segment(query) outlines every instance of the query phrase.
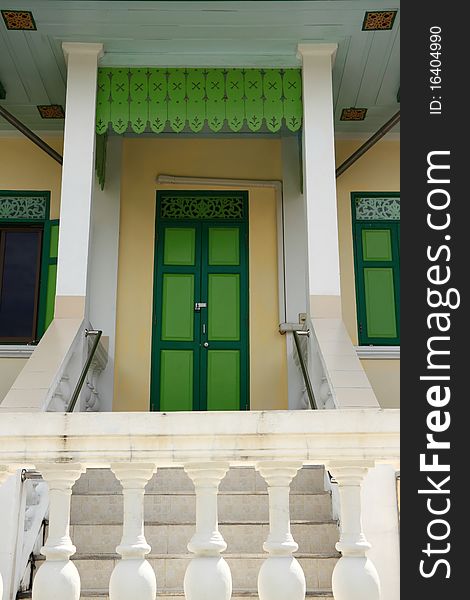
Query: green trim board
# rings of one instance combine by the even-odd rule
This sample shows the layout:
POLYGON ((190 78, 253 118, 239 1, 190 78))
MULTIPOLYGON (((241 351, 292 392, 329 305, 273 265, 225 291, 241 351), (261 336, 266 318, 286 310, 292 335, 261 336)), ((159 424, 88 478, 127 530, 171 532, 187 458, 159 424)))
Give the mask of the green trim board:
POLYGON ((358 331, 359 345, 399 345, 400 341, 400 246, 399 193, 363 193, 352 193, 352 216, 358 331), (373 219, 374 215, 381 217, 373 219))
POLYGON ((115 133, 122 134, 128 131, 138 134, 146 132, 161 133, 165 131, 180 133, 185 130, 197 133, 204 131, 221 132, 226 128, 236 133, 243 129, 254 132, 262 130, 275 133, 284 128, 293 132, 299 131, 302 124, 302 82, 300 69, 212 68, 123 68, 98 68, 96 126, 96 134, 104 134, 111 128, 115 133))
POLYGON ((248 408, 249 373, 248 364, 248 277, 247 192, 223 192, 157 191, 157 212, 155 249, 151 384, 151 409, 165 412, 177 410, 242 410, 248 408), (193 219, 174 219, 175 210, 167 211, 171 198, 177 206, 181 198, 186 198, 192 205, 193 219), (241 203, 243 216, 240 220, 238 211, 217 211, 214 207, 230 200, 237 205, 241 203), (219 214, 219 218, 203 219, 200 214, 208 211, 212 214, 219 214), (195 305, 196 301, 203 303, 198 311, 195 305), (193 206, 199 202, 204 209, 193 206))
POLYGON ((40 225, 43 229, 41 255, 40 277, 36 333, 36 338, 32 342, 38 341, 43 335, 53 318, 54 311, 58 245, 59 220, 50 220, 50 191, 39 191, 5 190, 0 192, 0 224, 13 227, 17 226, 36 227, 40 225))
POLYGON ((57 269, 58 250, 59 220, 47 220, 44 225, 44 237, 41 267, 41 280, 39 304, 38 338, 42 337, 43 333, 46 331, 53 319, 54 313, 56 289, 57 269))

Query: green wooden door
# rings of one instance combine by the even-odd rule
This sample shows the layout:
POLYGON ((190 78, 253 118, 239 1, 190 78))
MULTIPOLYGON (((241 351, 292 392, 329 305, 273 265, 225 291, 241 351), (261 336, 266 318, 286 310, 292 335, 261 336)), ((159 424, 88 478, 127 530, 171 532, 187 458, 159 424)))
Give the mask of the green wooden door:
POLYGON ((168 206, 168 198, 159 193, 157 215, 151 386, 151 409, 162 411, 219 410, 236 410, 248 408, 248 288, 246 219, 246 196, 242 197, 244 210, 241 216, 236 210, 231 218, 226 216, 231 212, 226 210, 222 215, 206 208, 208 204, 221 198, 226 201, 226 207, 236 200, 231 194, 217 192, 217 196, 209 197, 205 194, 190 192, 178 193, 172 192, 170 200, 175 204, 192 200, 193 208, 189 213, 174 210, 164 211, 162 207, 168 206), (202 203, 204 210, 193 210, 202 203), (213 218, 204 218, 208 213, 213 218))
POLYGON ((388 345, 395 345, 400 343, 399 325, 400 327, 399 285, 399 222, 379 222, 367 223, 355 224, 355 246, 357 302, 359 343, 363 345, 375 344, 388 345))

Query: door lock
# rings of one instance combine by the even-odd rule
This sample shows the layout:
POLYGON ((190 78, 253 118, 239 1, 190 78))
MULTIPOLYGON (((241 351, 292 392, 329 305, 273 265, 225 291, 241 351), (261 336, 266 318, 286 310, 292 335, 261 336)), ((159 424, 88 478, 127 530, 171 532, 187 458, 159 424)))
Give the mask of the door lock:
POLYGON ((204 342, 203 345, 206 349, 207 348, 209 347, 209 343, 208 342, 204 342))
POLYGON ((197 312, 200 312, 201 308, 207 308, 207 303, 203 302, 195 302, 194 310, 197 312))

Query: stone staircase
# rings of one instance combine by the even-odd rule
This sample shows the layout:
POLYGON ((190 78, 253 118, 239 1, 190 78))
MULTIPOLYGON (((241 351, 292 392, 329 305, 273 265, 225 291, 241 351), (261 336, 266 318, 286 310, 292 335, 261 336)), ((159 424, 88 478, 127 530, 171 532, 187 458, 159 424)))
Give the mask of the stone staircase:
MULTIPOLYGON (((82 590, 81 599, 91 600, 106 599, 110 576, 119 556, 114 552, 122 533, 122 503, 121 486, 109 469, 92 469, 83 474, 73 488, 71 511, 71 537, 77 549, 73 559, 80 573, 82 590)), ((183 600, 183 580, 186 567, 192 555, 185 548, 194 531, 195 515, 195 496, 192 482, 182 469, 165 469, 161 468, 147 485, 145 499, 145 536, 152 549, 147 558, 155 571, 157 579, 157 598, 168 600, 183 600)), ((267 555, 262 546, 268 535, 268 500, 265 481, 253 468, 231 468, 221 483, 218 499, 220 530, 228 546, 223 555, 231 569, 233 581, 233 600, 256 599, 258 572, 267 555)), ((325 473, 323 467, 304 467, 292 481, 290 501, 292 525, 292 533, 299 546, 296 556, 304 570, 307 582, 307 597, 312 598, 332 599, 331 586, 332 571, 339 557, 334 545, 340 537, 337 522, 332 519, 331 493, 325 491, 324 479, 325 473)), ((41 565, 42 557, 38 557, 37 566, 41 565)))

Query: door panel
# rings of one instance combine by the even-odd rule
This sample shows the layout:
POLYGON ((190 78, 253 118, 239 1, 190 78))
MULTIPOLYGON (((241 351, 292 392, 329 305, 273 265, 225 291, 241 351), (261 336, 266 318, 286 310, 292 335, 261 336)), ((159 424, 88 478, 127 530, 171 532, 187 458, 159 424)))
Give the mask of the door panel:
POLYGON ((192 350, 161 350, 160 406, 160 411, 191 411, 193 407, 193 367, 194 359, 192 350))
POLYGON ((240 351, 236 350, 209 350, 207 361, 207 410, 239 410, 240 406, 240 351))
POLYGON ((395 338, 397 335, 397 330, 395 312, 395 294, 392 268, 364 268, 365 301, 367 320, 367 335, 371 338, 395 338))
POLYGON ((209 257, 208 264, 211 266, 228 266, 240 264, 239 249, 239 241, 240 233, 238 228, 220 228, 210 227, 208 231, 209 257))
POLYGON ((162 335, 160 339, 170 341, 194 341, 194 282, 195 278, 193 274, 167 273, 163 273, 162 321, 162 335))
POLYGON ((166 227, 164 236, 165 240, 164 245, 164 265, 195 265, 196 240, 196 232, 195 228, 178 228, 166 227))
POLYGON ((208 274, 208 341, 240 341, 240 274, 216 273, 208 274))
POLYGON ((155 270, 151 389, 151 408, 162 411, 215 410, 236 410, 248 408, 248 258, 246 223, 244 219, 220 213, 219 219, 205 220, 208 211, 220 210, 219 204, 224 206, 236 201, 240 215, 240 202, 244 203, 243 215, 246 219, 246 194, 225 193, 222 203, 218 197, 219 193, 201 194, 201 206, 198 212, 196 193, 191 192, 181 200, 182 193, 171 192, 158 207, 158 213, 155 270), (180 220, 176 215, 184 209, 185 215, 180 220), (166 211, 172 214, 171 218, 164 217, 166 211))

